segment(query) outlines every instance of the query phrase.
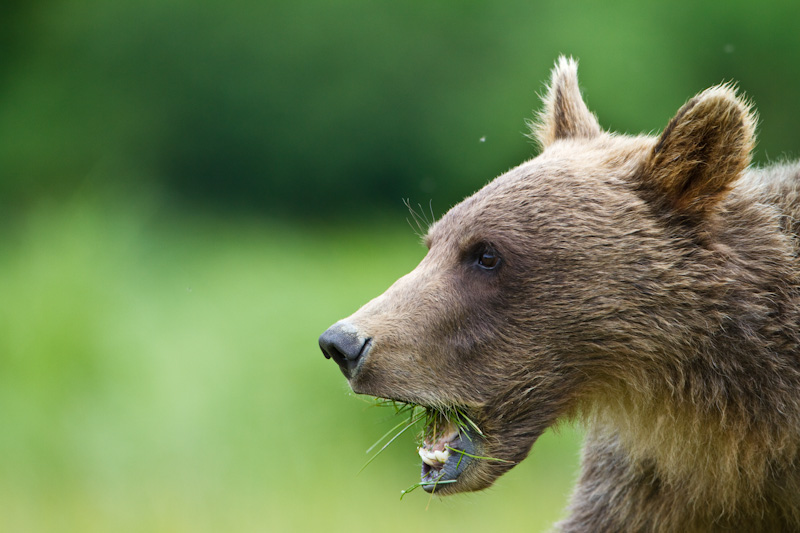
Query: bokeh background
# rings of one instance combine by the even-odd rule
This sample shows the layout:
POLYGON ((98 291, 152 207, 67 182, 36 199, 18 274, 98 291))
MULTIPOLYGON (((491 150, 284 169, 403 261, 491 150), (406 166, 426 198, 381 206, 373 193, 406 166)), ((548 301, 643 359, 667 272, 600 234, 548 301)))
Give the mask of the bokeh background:
POLYGON ((686 98, 711 85, 733 79, 757 105, 761 118, 757 163, 800 155, 800 38, 797 33, 800 5, 796 0, 704 2, 477 1, 171 0, 4 0, 0 20, 0 530, 19 532, 413 531, 508 531, 545 529, 561 515, 578 468, 580 429, 567 427, 541 438, 530 458, 485 493, 437 499, 415 491, 400 501, 400 491, 419 479, 413 436, 402 437, 359 475, 366 449, 395 423, 389 412, 349 393, 342 375, 317 347, 317 335, 412 268, 424 255, 403 200, 436 216, 501 172, 536 154, 524 133, 554 59, 561 53, 578 57, 585 96, 604 127, 621 132, 658 132, 686 98))

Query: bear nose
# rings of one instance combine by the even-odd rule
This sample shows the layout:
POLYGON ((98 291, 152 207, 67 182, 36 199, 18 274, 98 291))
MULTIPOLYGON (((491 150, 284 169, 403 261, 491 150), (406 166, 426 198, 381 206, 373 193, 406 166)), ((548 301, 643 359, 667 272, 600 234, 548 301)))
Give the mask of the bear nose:
POLYGON ((338 322, 325 331, 319 338, 319 345, 326 358, 333 359, 340 367, 343 374, 349 379, 355 375, 359 363, 366 355, 371 345, 371 338, 366 338, 359 335, 357 329, 352 325, 346 322, 338 322))

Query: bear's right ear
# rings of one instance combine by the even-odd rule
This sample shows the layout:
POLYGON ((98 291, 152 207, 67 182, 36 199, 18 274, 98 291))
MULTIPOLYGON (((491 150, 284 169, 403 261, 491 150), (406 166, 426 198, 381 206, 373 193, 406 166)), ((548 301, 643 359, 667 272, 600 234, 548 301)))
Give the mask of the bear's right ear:
POLYGON ((750 163, 750 156, 755 140, 755 129, 756 119, 749 105, 738 97, 731 85, 721 85, 710 88, 694 97, 681 108, 665 129, 646 160, 642 176, 643 186, 654 194, 654 200, 676 213, 696 219, 701 219, 715 207, 750 163))
POLYGON ((531 130, 530 137, 537 141, 542 150, 559 139, 580 138, 589 139, 600 135, 601 129, 595 116, 590 112, 582 98, 578 84, 577 69, 577 63, 574 59, 560 56, 552 72, 551 81, 543 100, 544 108, 538 115, 538 120, 529 124, 531 130))

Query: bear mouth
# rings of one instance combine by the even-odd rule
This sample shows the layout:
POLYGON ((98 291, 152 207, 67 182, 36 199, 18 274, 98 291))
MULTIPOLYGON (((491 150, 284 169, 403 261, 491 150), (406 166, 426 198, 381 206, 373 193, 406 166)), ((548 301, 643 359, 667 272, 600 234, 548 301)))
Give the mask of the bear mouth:
POLYGON ((375 448, 383 441, 388 440, 378 452, 367 463, 371 461, 402 434, 414 427, 422 427, 417 436, 417 452, 421 460, 420 481, 401 493, 404 494, 421 486, 426 492, 458 492, 459 488, 454 486, 474 461, 481 459, 492 459, 487 457, 481 457, 478 453, 483 450, 484 434, 470 417, 465 409, 457 407, 430 407, 395 399, 375 398, 377 405, 394 407, 396 414, 407 419, 399 424, 372 446, 368 452, 375 448))
POLYGON ((426 426, 422 442, 418 449, 418 453, 422 461, 420 486, 427 492, 432 493, 456 482, 461 475, 476 457, 478 435, 475 430, 471 428, 440 416, 436 416, 434 422, 426 426))

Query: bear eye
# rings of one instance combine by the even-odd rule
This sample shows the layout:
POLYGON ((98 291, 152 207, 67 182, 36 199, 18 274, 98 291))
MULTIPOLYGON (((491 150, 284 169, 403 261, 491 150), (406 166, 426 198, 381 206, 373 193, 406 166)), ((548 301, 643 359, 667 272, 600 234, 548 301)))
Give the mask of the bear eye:
POLYGON ((478 255, 478 265, 482 268, 486 270, 492 270, 496 268, 500 262, 500 258, 494 250, 490 248, 487 248, 480 251, 478 255))

